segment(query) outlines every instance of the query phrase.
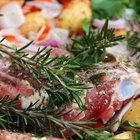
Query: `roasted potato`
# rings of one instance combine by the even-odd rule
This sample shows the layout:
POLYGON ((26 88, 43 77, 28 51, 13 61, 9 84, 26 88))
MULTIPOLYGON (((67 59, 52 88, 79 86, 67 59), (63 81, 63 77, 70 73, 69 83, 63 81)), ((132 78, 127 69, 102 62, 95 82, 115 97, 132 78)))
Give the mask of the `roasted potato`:
POLYGON ((33 12, 25 15, 26 21, 20 28, 21 33, 26 36, 29 36, 27 35, 31 32, 35 32, 39 30, 39 28, 40 28, 47 23, 47 19, 46 19, 42 16, 41 12, 33 12))
POLYGON ((0 0, 0 7, 2 7, 7 4, 11 2, 17 1, 15 2, 18 2, 21 6, 23 4, 25 0, 0 0))
POLYGON ((122 124, 126 121, 128 121, 135 124, 136 126, 140 126, 140 107, 139 109, 140 105, 140 98, 136 99, 138 100, 135 100, 131 107, 129 109, 124 115, 121 122, 122 126, 123 129, 128 130, 133 130, 138 131, 140 130, 131 127, 125 126, 122 124))
POLYGON ((82 21, 84 18, 91 19, 92 12, 90 4, 90 1, 88 0, 71 0, 63 10, 61 14, 56 18, 56 26, 58 27, 65 28, 69 30, 71 34, 77 34, 82 32, 82 21))
POLYGON ((129 131, 125 132, 118 134, 115 136, 114 135, 114 139, 129 139, 133 140, 133 132, 129 131))

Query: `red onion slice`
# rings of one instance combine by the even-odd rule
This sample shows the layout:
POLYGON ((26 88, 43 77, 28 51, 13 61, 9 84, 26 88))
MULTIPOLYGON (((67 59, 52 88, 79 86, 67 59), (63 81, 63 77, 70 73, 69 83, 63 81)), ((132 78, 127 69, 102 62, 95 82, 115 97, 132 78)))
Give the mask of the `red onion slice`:
POLYGON ((61 46, 61 45, 58 41, 54 40, 49 40, 47 39, 42 42, 40 44, 44 46, 50 46, 56 48, 60 48, 61 46))

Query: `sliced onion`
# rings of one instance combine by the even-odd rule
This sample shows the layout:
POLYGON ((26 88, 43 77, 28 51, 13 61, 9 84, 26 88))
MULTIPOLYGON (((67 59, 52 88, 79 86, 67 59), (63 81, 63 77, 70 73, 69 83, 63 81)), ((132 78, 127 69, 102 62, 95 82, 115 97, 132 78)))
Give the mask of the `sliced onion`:
POLYGON ((0 36, 8 36, 6 35, 18 36, 20 33, 18 29, 10 28, 6 28, 8 29, 2 29, 0 32, 0 36))
POLYGON ((65 29, 58 28, 54 28, 50 30, 49 34, 48 34, 46 39, 50 40, 54 40, 61 43, 63 45, 65 45, 67 43, 69 34, 69 31, 65 29))
POLYGON ((47 39, 42 42, 40 44, 44 46, 49 46, 57 48, 60 48, 61 46, 61 45, 58 41, 54 40, 49 40, 47 39))
POLYGON ((12 2, 8 4, 1 8, 0 13, 4 15, 2 16, 0 16, 0 28, 17 28, 21 26, 25 21, 25 18, 22 12, 21 6, 16 2, 12 2))
POLYGON ((38 7, 42 9, 42 13, 44 17, 51 19, 59 15, 62 9, 64 9, 61 7, 63 6, 56 2, 48 3, 50 2, 27 2, 27 4, 38 7))
MULTIPOLYGON (((116 20, 110 20, 108 23, 108 29, 114 28, 115 29, 126 29, 127 27, 126 21, 123 19, 120 19, 116 20)), ((94 19, 93 22, 93 26, 97 28, 102 28, 105 22, 105 20, 94 19)))

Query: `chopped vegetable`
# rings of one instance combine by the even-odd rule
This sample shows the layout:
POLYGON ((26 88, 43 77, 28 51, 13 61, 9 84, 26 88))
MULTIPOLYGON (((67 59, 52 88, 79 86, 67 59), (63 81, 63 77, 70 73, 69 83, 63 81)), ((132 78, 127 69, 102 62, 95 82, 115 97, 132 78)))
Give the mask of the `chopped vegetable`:
POLYGON ((52 27, 48 24, 45 25, 41 28, 43 28, 43 32, 39 35, 38 39, 39 41, 45 39, 47 36, 51 28, 52 27))

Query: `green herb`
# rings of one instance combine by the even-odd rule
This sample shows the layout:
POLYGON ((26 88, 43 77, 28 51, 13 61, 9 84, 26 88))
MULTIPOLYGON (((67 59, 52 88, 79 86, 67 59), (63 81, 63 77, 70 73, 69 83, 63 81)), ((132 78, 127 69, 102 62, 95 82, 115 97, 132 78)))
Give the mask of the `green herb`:
POLYGON ((72 99, 76 99, 75 100, 81 109, 84 106, 81 100, 80 96, 84 92, 83 89, 87 88, 82 84, 76 83, 76 79, 69 77, 69 73, 71 73, 75 74, 74 70, 80 66, 76 63, 75 63, 73 58, 71 58, 63 56, 58 58, 56 57, 50 57, 51 50, 46 51, 46 48, 41 49, 39 48, 37 52, 32 56, 28 56, 30 55, 24 52, 24 50, 33 42, 31 42, 19 49, 14 49, 10 47, 1 44, 0 52, 1 51, 7 54, 11 57, 11 61, 12 61, 11 67, 19 67, 21 68, 32 78, 38 89, 43 89, 48 93, 49 97, 49 102, 50 104, 54 103, 54 106, 59 105, 65 102, 71 102, 72 99), (11 50, 9 52, 7 48, 11 50))
POLYGON ((85 108, 82 101, 80 96, 84 88, 83 84, 75 83, 74 76, 67 76, 70 75, 77 75, 76 70, 74 74, 74 72, 79 66, 75 59, 63 56, 61 57, 50 57, 51 50, 46 51, 45 49, 41 49, 39 48, 36 54, 30 57, 25 51, 25 50, 32 42, 29 43, 23 47, 19 49, 15 49, 8 46, 2 44, 3 39, 1 42, 1 46, 0 51, 10 56, 12 61, 11 65, 16 66, 21 68, 28 73, 35 82, 40 91, 40 87, 46 90, 49 95, 49 102, 47 107, 42 107, 41 105, 37 107, 35 106, 38 101, 32 105, 32 103, 25 109, 19 109, 19 105, 15 103, 20 100, 20 94, 15 98, 11 100, 8 99, 8 96, 6 96, 0 100, 0 127, 4 129, 14 131, 12 130, 23 132, 33 132, 36 136, 40 136, 40 137, 45 135, 50 136, 61 136, 65 138, 64 132, 65 130, 73 133, 79 137, 80 139, 84 139, 84 135, 89 135, 89 136, 101 139, 102 138, 106 138, 111 136, 111 134, 103 132, 104 128, 102 130, 94 129, 90 126, 95 122, 85 121, 73 121, 75 120, 65 121, 58 118, 65 115, 72 110, 65 111, 67 105, 60 109, 59 106, 63 103, 68 102, 71 104, 74 99, 81 110, 85 108), (47 81, 47 84, 42 83, 43 80, 47 81))
POLYGON ((118 44, 117 42, 125 38, 122 36, 117 36, 117 38, 114 34, 114 29, 112 29, 108 30, 108 21, 107 19, 103 27, 100 31, 96 32, 91 29, 90 29, 89 33, 82 36, 80 40, 76 39, 73 39, 73 46, 70 48, 67 49, 74 54, 77 61, 77 63, 79 63, 81 67, 84 66, 91 66, 100 62, 104 60, 106 56, 106 48, 111 47, 118 44))
POLYGON ((89 20, 85 18, 82 22, 83 31, 84 31, 86 35, 87 33, 87 36, 91 28, 91 24, 89 20))
POLYGON ((58 119, 62 114, 63 110, 51 110, 47 108, 49 107, 44 108, 38 107, 34 107, 37 102, 33 104, 30 104, 28 108, 27 109, 23 109, 21 110, 16 108, 17 105, 18 107, 17 101, 19 101, 19 94, 18 96, 11 100, 8 99, 8 96, 6 96, 0 100, 0 127, 7 130, 25 132, 34 132, 34 136, 38 137, 47 136, 58 136, 62 135, 62 136, 65 140, 65 137, 63 133, 63 131, 69 131, 68 133, 74 132, 80 139, 84 139, 84 135, 88 135, 95 138, 102 140, 106 138, 111 138, 112 135, 109 133, 103 132, 103 130, 98 129, 94 129, 90 126, 95 123, 94 122, 86 121, 63 121, 59 119, 58 119))
POLYGON ((129 50, 133 50, 140 51, 140 33, 139 32, 135 32, 128 40, 127 46, 129 50))
POLYGON ((99 79, 101 77, 106 75, 106 73, 104 72, 100 72, 102 73, 93 74, 90 78, 93 84, 99 84, 98 78, 99 79))
POLYGON ((134 140, 139 140, 140 138, 140 134, 135 132, 133 132, 134 140))
POLYGON ((59 131, 59 128, 67 129, 69 128, 72 132, 73 130, 75 131, 80 135, 77 131, 78 130, 83 129, 84 125, 91 124, 93 123, 88 122, 83 122, 69 121, 65 122, 58 119, 56 118, 61 115, 60 114, 61 110, 58 111, 54 110, 50 110, 47 108, 46 108, 34 107, 35 104, 30 104, 30 106, 26 109, 21 109, 23 110, 17 109, 15 108, 16 104, 16 100, 17 102, 19 100, 19 96, 11 100, 8 99, 8 96, 6 96, 0 100, 0 124, 1 128, 11 130, 16 130, 24 132, 25 131, 29 131, 28 129, 30 128, 30 131, 34 131, 32 132, 40 134, 43 132, 47 135, 55 135, 56 131, 55 133, 51 133, 55 131, 55 130, 59 131), (55 112, 56 115, 51 115, 52 112, 56 111, 55 112), (57 127, 55 126, 58 125, 57 127))
POLYGON ((129 0, 91 0, 92 7, 93 11, 93 17, 100 18, 113 18, 123 15, 124 12, 126 8, 126 6, 129 2, 129 0))
POLYGON ((25 51, 32 42, 30 42, 26 45, 19 49, 15 49, 12 47, 6 46, 2 44, 3 38, 0 42, 0 51, 10 56, 11 58, 11 68, 15 67, 19 67, 27 73, 32 79, 35 83, 38 90, 43 89, 48 93, 49 97, 49 102, 47 107, 35 107, 36 103, 32 104, 26 109, 21 110, 16 108, 15 103, 19 100, 19 96, 13 99, 14 100, 9 100, 7 96, 0 100, 0 113, 0 117, 1 121, 0 126, 5 129, 12 130, 16 130, 36 133, 37 137, 40 133, 42 137, 45 135, 52 136, 61 136, 65 139, 64 131, 62 130, 66 130, 75 134, 81 139, 85 139, 91 138, 103 140, 104 139, 112 139, 112 134, 104 132, 105 128, 101 129, 94 129, 90 126, 94 123, 93 122, 87 121, 76 121, 72 120, 68 121, 63 121, 58 118, 65 115, 72 110, 65 112, 66 105, 62 109, 58 108, 63 104, 72 104, 74 100, 78 105, 81 112, 86 108, 83 103, 81 97, 87 87, 83 84, 81 82, 77 82, 75 78, 77 76, 79 69, 85 66, 91 66, 99 62, 103 61, 106 55, 106 48, 118 44, 115 42, 124 38, 121 36, 115 37, 113 29, 107 31, 108 22, 107 20, 104 26, 101 31, 96 32, 90 29, 88 32, 87 27, 87 22, 83 23, 86 25, 85 28, 86 34, 79 40, 73 40, 74 42, 71 51, 75 54, 75 58, 65 56, 57 57, 51 57, 50 52, 51 54, 52 49, 48 50, 39 48, 37 52, 32 57, 25 51))
POLYGON ((106 19, 106 18, 113 19, 117 17, 122 17, 124 14, 126 9, 129 8, 133 10, 134 10, 133 18, 135 21, 139 21, 140 22, 139 18, 140 14, 140 1, 138 0, 91 0, 92 9, 93 13, 93 18, 106 19))
POLYGON ((140 15, 140 9, 139 4, 140 6, 140 1, 138 0, 129 0, 129 2, 128 7, 134 9, 137 14, 140 15))
POLYGON ((137 67, 139 70, 140 72, 140 60, 139 62, 140 54, 140 33, 139 32, 136 32, 128 39, 127 44, 128 51, 129 49, 131 52, 130 58, 131 56, 133 59, 133 56, 136 63, 137 63, 137 67))
POLYGON ((137 125, 128 121, 126 121, 122 124, 125 126, 132 127, 133 128, 140 129, 140 126, 137 125))

